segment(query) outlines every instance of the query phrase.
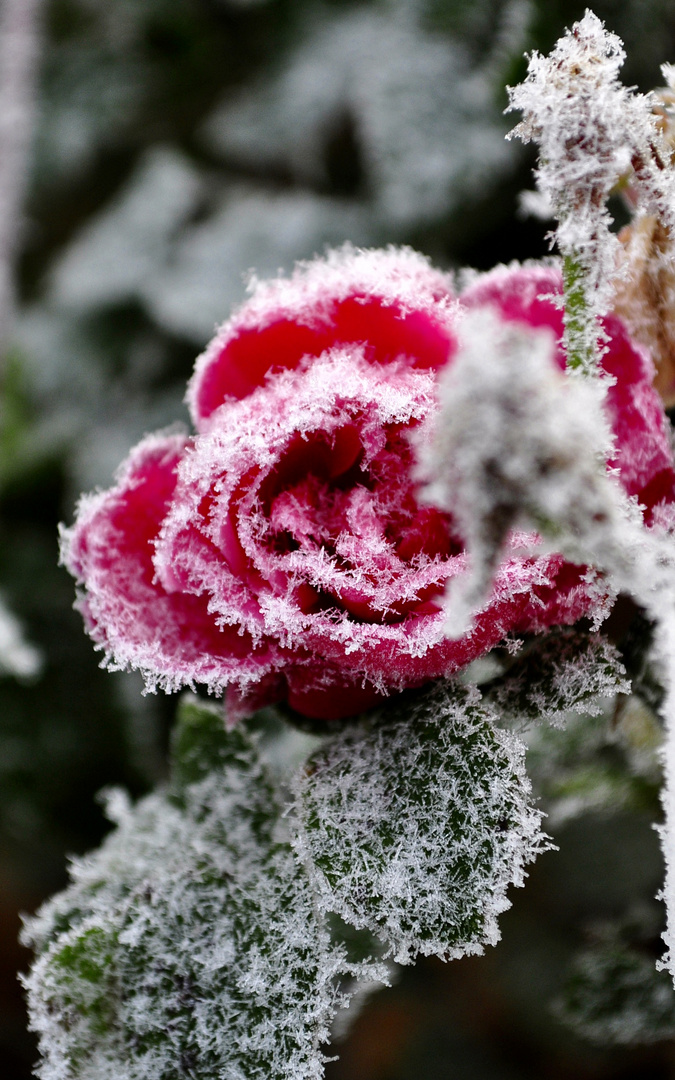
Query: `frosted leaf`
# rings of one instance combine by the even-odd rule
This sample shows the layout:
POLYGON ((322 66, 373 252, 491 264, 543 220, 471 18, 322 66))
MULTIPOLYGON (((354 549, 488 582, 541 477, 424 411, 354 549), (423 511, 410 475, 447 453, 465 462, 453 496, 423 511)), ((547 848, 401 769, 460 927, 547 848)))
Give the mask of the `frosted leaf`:
POLYGON ((71 312, 41 303, 23 309, 17 328, 17 342, 26 355, 26 366, 32 387, 45 418, 39 429, 43 440, 69 449, 70 496, 73 501, 81 491, 108 484, 118 465, 133 444, 149 431, 164 428, 187 414, 182 404, 182 387, 177 384, 147 392, 168 360, 166 349, 153 332, 145 330, 132 340, 124 339, 124 375, 110 375, 110 354, 102 337, 94 330, 95 320, 73 318, 71 312))
POLYGON ((520 724, 545 722, 558 726, 562 725, 569 711, 597 715, 602 708, 599 698, 610 698, 619 693, 630 693, 630 684, 616 648, 599 634, 589 634, 575 628, 561 628, 533 641, 528 649, 515 660, 504 675, 481 688, 502 717, 520 724))
POLYGON ((411 694, 357 726, 348 727, 314 753, 295 781, 296 808, 301 827, 294 845, 307 867, 323 910, 332 911, 357 928, 366 928, 381 938, 398 963, 411 963, 418 953, 449 959, 479 952, 499 939, 497 916, 511 905, 505 894, 509 884, 523 885, 524 868, 547 844, 540 830, 541 814, 529 804, 530 786, 523 766, 524 746, 514 734, 497 729, 477 690, 441 681, 423 693, 411 694))
POLYGON ((527 769, 535 791, 547 813, 547 824, 553 833, 563 824, 592 812, 616 812, 621 809, 640 814, 658 815, 659 789, 662 777, 658 758, 662 737, 661 728, 652 716, 643 711, 638 716, 639 704, 631 697, 630 708, 617 709, 611 701, 598 715, 569 711, 564 728, 541 725, 533 727, 527 732, 527 769))
MULTIPOLYGON (((204 138, 225 159, 257 168, 282 167, 307 184, 326 184, 325 146, 327 134, 352 126, 372 199, 369 209, 386 227, 386 234, 445 214, 499 175, 512 160, 492 101, 494 74, 488 66, 504 56, 489 58, 485 70, 469 70, 465 53, 450 39, 421 29, 419 5, 397 3, 377 8, 349 10, 313 23, 276 77, 245 91, 236 101, 226 100, 205 125, 204 138)), ((512 5, 495 51, 517 49, 524 37, 523 22, 512 5)))
POLYGON ((308 258, 327 245, 341 243, 347 238, 362 244, 371 243, 374 238, 371 209, 307 192, 268 193, 250 186, 246 189, 231 189, 223 203, 206 220, 182 230, 171 250, 171 257, 152 275, 146 275, 140 285, 139 292, 150 313, 159 325, 203 345, 228 309, 241 301, 245 291, 244 277, 253 266, 262 277, 276 275, 281 267, 289 269, 296 260, 308 258))
POLYGON ((555 1004, 555 1013, 576 1035, 601 1045, 618 1045, 647 1044, 675 1037, 675 991, 667 975, 656 970, 649 948, 624 940, 615 927, 603 927, 595 942, 575 957, 562 995, 555 1004))
POLYGON ((225 735, 221 713, 197 704, 184 705, 173 788, 147 797, 133 808, 118 794, 110 808, 118 823, 99 851, 72 864, 70 887, 47 903, 28 923, 25 936, 39 955, 27 980, 32 1026, 40 1035, 43 1062, 38 1071, 43 1080, 173 1080, 180 1075, 217 1076, 232 1080, 316 1080, 323 1075, 322 1044, 341 997, 334 979, 345 969, 344 950, 331 945, 327 931, 316 915, 309 882, 298 866, 286 838, 277 798, 258 759, 256 748, 240 728, 225 735))
POLYGON ((30 678, 38 675, 42 666, 42 658, 40 653, 36 648, 25 641, 21 626, 16 618, 8 609, 0 597, 0 675, 10 675, 22 678, 30 678))
POLYGON ((198 171, 182 156, 169 148, 155 148, 148 151, 128 183, 111 205, 85 227, 73 241, 57 264, 52 276, 52 299, 59 305, 82 311, 95 306, 119 303, 135 298, 146 281, 155 277, 168 259, 173 238, 197 207, 202 187, 198 171))

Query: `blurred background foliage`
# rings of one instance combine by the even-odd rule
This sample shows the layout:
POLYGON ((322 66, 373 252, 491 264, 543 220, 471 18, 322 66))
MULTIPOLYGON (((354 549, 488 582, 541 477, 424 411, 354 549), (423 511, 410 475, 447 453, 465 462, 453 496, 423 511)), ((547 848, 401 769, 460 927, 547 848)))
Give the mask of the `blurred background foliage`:
MULTIPOLYGON (((137 796, 162 778, 174 700, 142 696, 137 677, 102 672, 72 604, 73 583, 57 563, 57 522, 71 519, 78 492, 109 483, 115 467, 142 433, 188 416, 181 399, 195 357, 244 291, 248 271, 266 275, 347 239, 357 245, 412 244, 443 266, 489 266, 546 253, 546 224, 519 214, 518 193, 531 186, 532 156, 505 138, 505 85, 523 78, 525 49, 548 50, 586 5, 560 0, 47 0, 43 15, 37 114, 16 271, 19 304, 0 384, 0 1067, 6 1080, 27 1080, 36 1057, 14 972, 29 962, 16 944, 19 910, 29 911, 65 882, 65 853, 83 852, 98 842, 106 827, 94 796, 105 785, 122 782, 137 796)), ((658 816, 657 725, 648 693, 625 714, 533 738, 532 764, 560 852, 543 856, 503 922, 504 940, 490 955, 449 964, 423 962, 368 1004, 326 1075, 332 1080, 484 1080, 675 1077, 675 1008, 672 991, 652 977, 661 917, 654 899, 663 872, 653 822, 658 816), (649 1030, 629 1027, 637 993, 651 1018, 649 1030), (613 1047, 628 1030, 640 1043, 613 1047)), ((675 60, 675 8, 669 0, 602 0, 594 9, 626 43, 625 81, 646 90, 660 83, 659 63, 675 60)), ((646 686, 641 670, 629 643, 627 657, 646 686)))

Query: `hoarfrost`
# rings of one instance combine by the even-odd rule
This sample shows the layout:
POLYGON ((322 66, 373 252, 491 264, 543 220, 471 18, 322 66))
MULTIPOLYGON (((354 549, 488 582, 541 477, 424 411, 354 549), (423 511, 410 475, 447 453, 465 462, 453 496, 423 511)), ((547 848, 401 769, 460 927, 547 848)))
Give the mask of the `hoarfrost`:
MULTIPOLYGON (((204 129, 205 140, 228 161, 286 169, 306 184, 326 184, 324 145, 327 133, 352 124, 373 198, 375 212, 391 239, 392 231, 433 219, 457 207, 481 185, 499 175, 512 159, 498 120, 493 119, 491 79, 495 73, 469 69, 465 55, 454 42, 421 29, 416 5, 392 4, 381 10, 359 10, 342 13, 317 24, 291 55, 277 77, 245 92, 238 100, 226 102, 210 119, 204 129)), ((514 47, 516 35, 523 39, 523 21, 510 9, 511 27, 505 26, 497 51, 514 47)))
POLYGON ((166 147, 155 147, 147 152, 131 179, 113 203, 77 236, 57 265, 52 277, 52 298, 56 305, 81 311, 97 306, 114 304, 136 298, 146 282, 155 278, 167 260, 173 238, 197 207, 202 189, 199 173, 183 156, 166 147))
POLYGON ((36 648, 25 641, 20 623, 0 598, 0 675, 10 675, 22 678, 31 678, 39 674, 42 664, 42 658, 40 653, 36 648))
POLYGON ((589 10, 559 41, 548 58, 535 52, 530 56, 528 75, 523 83, 509 89, 509 110, 522 110, 525 118, 510 134, 540 144, 540 160, 536 175, 539 192, 549 201, 558 223, 554 236, 567 264, 566 333, 569 354, 591 369, 602 334, 596 321, 611 305, 612 285, 619 259, 619 240, 610 230, 612 219, 605 204, 610 193, 622 178, 631 176, 639 213, 656 213, 669 228, 675 224, 675 174, 664 166, 670 159, 670 151, 652 110, 653 96, 634 93, 619 82, 617 74, 626 56, 619 38, 605 30, 603 23, 589 10))
MULTIPOLYGON (((253 744, 240 729, 225 735, 220 712, 204 706, 184 705, 174 789, 150 795, 133 808, 122 793, 113 794, 108 806, 118 825, 98 852, 72 863, 70 887, 47 903, 27 925, 25 938, 39 954, 27 979, 32 1028, 39 1032, 44 1059, 38 1074, 45 1080, 86 1077, 90 1080, 172 1080, 176 1075, 217 1075, 230 1080, 319 1080, 325 1058, 318 1047, 328 1038, 330 1021, 345 995, 336 988, 336 977, 347 969, 343 949, 330 943, 328 932, 317 916, 308 880, 299 869, 289 845, 278 802, 253 744)), ((381 969, 363 963, 360 974, 385 977, 381 969)))
POLYGON ((453 635, 464 630, 489 586, 507 530, 517 524, 536 528, 571 562, 589 565, 589 574, 603 573, 597 587, 609 598, 621 591, 631 594, 655 622, 654 654, 662 666, 666 691, 663 710, 668 732, 664 751, 665 777, 663 800, 666 821, 660 829, 666 864, 665 897, 668 915, 666 967, 675 969, 675 568, 674 521, 671 505, 665 502, 655 508, 651 527, 645 527, 639 505, 626 496, 616 478, 606 472, 603 462, 609 438, 601 407, 599 380, 568 379, 556 372, 546 353, 554 343, 482 316, 464 322, 465 343, 441 385, 441 406, 434 443, 426 448, 425 473, 431 480, 427 496, 443 508, 453 507, 472 561, 471 575, 450 591, 448 625, 453 635), (489 382, 484 375, 484 355, 493 357, 489 382))
POLYGON ((348 727, 314 753, 293 782, 300 829, 294 844, 307 867, 323 910, 335 912, 357 929, 366 928, 382 939, 398 963, 412 963, 418 953, 450 959, 482 951, 499 939, 497 917, 511 905, 506 895, 509 884, 523 885, 525 865, 548 846, 540 829, 541 813, 530 806, 530 785, 524 769, 524 745, 516 736, 493 726, 494 714, 482 702, 477 689, 440 681, 424 693, 409 694, 358 726, 348 727))
POLYGON ((569 711, 597 716, 602 710, 601 699, 609 699, 618 693, 629 694, 631 685, 616 648, 599 634, 588 634, 576 628, 568 627, 552 631, 543 638, 536 639, 513 663, 504 675, 493 680, 481 688, 502 717, 520 725, 545 722, 558 727, 563 725, 569 711))

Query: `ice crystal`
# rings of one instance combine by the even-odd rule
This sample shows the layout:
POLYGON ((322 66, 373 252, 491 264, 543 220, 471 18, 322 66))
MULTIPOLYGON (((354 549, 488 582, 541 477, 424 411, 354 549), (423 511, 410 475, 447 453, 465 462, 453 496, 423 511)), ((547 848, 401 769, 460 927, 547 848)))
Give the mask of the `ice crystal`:
POLYGON ((669 150, 652 111, 652 96, 633 93, 619 82, 618 72, 626 56, 619 38, 606 30, 595 14, 589 12, 561 38, 548 58, 535 52, 530 56, 528 75, 524 83, 510 89, 510 110, 522 110, 524 118, 511 134, 540 145, 540 159, 536 177, 539 190, 550 204, 558 223, 554 236, 566 263, 566 335, 571 361, 589 369, 593 368, 599 330, 596 319, 608 310, 619 251, 618 239, 610 230, 612 220, 605 202, 621 178, 631 175, 640 212, 656 213, 669 228, 675 223, 675 176, 663 166, 669 159, 669 150))
MULTIPOLYGON (((469 314, 462 324, 462 348, 439 381, 440 408, 429 443, 420 442, 421 471, 429 480, 426 495, 430 502, 452 513, 472 559, 470 573, 449 583, 448 632, 457 637, 464 633, 485 600, 507 536, 512 529, 537 527, 556 536, 561 529, 572 538, 583 524, 592 519, 604 497, 605 476, 603 462, 612 438, 600 407, 601 393, 596 382, 566 379, 554 362, 555 338, 547 329, 536 330, 518 323, 504 323, 487 310, 469 314), (486 379, 486 355, 492 359, 486 379)), ((565 554, 578 562, 584 561, 571 543, 565 554)), ((524 535, 525 546, 537 546, 537 537, 524 535)), ((602 588, 597 588, 601 612, 602 588)))
POLYGON ((524 745, 516 736, 493 726, 494 714, 482 703, 478 690, 441 681, 420 695, 410 695, 359 725, 348 727, 315 752, 294 783, 300 826, 296 847, 309 871, 323 909, 335 912, 356 928, 367 928, 383 940, 398 963, 411 963, 419 953, 448 959, 479 952, 499 939, 497 917, 511 905, 505 894, 509 885, 523 884, 524 868, 547 844, 540 830, 541 814, 529 804, 530 786, 523 767, 524 745))
POLYGON ((150 795, 133 808, 119 791, 109 798, 109 810, 118 825, 97 854, 73 862, 70 886, 29 921, 25 935, 39 956, 27 980, 32 1027, 39 1032, 44 1060, 38 1071, 43 1080, 174 1080, 176 1076, 222 1077, 231 1080, 316 1080, 323 1075, 322 1044, 341 996, 334 978, 345 969, 344 949, 331 945, 327 930, 317 916, 307 878, 298 867, 287 840, 278 801, 253 744, 240 728, 226 735, 218 711, 187 704, 177 742, 177 765, 172 789, 150 795))
MULTIPOLYGON (((503 676, 494 680, 489 686, 490 700, 502 717, 518 724, 546 722, 561 727, 570 711, 596 716, 602 709, 601 699, 607 699, 618 693, 628 694, 631 682, 625 678, 626 672, 615 647, 599 634, 588 634, 576 628, 562 628, 533 641, 528 649, 517 658, 503 676)), ((488 686, 483 686, 482 692, 487 694, 488 686)))

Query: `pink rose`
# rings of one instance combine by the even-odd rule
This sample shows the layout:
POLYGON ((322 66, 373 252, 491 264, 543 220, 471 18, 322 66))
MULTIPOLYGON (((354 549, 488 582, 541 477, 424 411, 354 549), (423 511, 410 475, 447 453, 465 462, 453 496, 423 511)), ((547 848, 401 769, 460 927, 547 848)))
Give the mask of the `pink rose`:
MULTIPOLYGON (((227 688, 231 716, 282 699, 310 717, 329 719, 355 714, 394 691, 454 672, 501 641, 506 634, 574 622, 597 606, 599 596, 584 581, 584 568, 565 563, 561 556, 511 555, 500 568, 491 600, 477 616, 473 630, 459 641, 444 638, 439 598, 449 578, 466 571, 466 558, 450 517, 417 501, 410 434, 436 407, 436 372, 452 359, 463 307, 489 303, 511 318, 561 331, 561 311, 539 294, 560 291, 559 275, 548 268, 503 268, 479 279, 458 302, 447 278, 410 250, 355 252, 348 248, 298 268, 292 278, 257 285, 250 300, 226 323, 199 361, 187 395, 197 436, 167 433, 147 437, 131 454, 111 490, 82 499, 75 525, 64 533, 63 560, 82 586, 79 604, 90 632, 111 666, 140 668, 149 685, 169 689, 200 683, 218 695, 227 688)), ((645 506, 648 517, 659 501, 675 499, 675 479, 663 411, 650 385, 651 367, 645 354, 632 344, 618 320, 610 319, 606 367, 618 378, 609 398, 622 482, 645 506)))

